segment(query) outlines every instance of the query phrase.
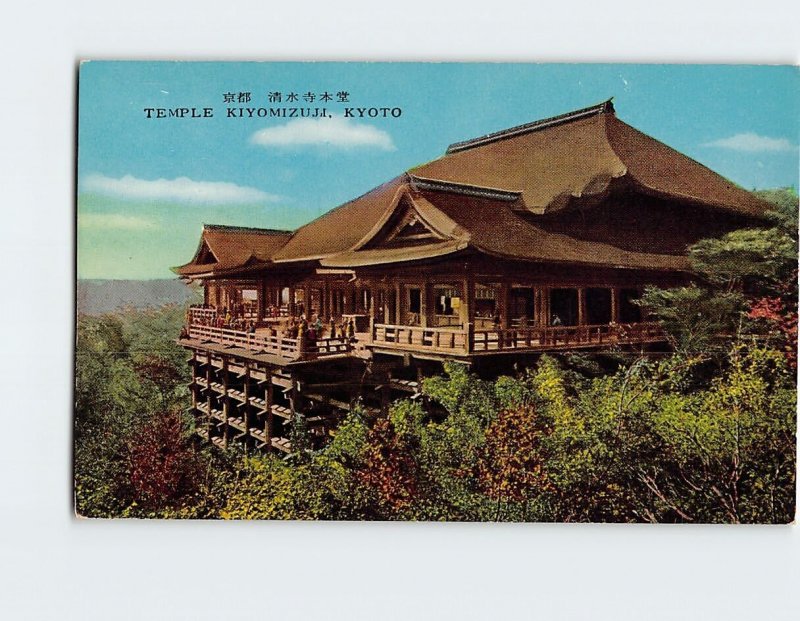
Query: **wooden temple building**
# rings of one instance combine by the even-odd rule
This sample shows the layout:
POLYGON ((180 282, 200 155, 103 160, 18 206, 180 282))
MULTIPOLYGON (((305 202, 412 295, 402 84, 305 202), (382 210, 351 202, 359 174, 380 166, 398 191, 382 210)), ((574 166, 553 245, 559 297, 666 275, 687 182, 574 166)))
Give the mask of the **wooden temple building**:
POLYGON ((453 144, 442 157, 409 170, 293 231, 206 225, 192 261, 173 270, 182 278, 203 284, 204 305, 191 308, 179 342, 191 352, 193 409, 201 436, 221 446, 236 438, 253 447, 291 451, 288 427, 299 415, 320 443, 357 398, 377 414, 398 392, 416 393, 420 374, 433 372, 446 360, 460 361, 484 372, 552 350, 646 347, 664 339, 657 324, 649 321, 635 301, 645 285, 673 286, 690 280, 686 250, 694 241, 760 222, 769 205, 709 169, 619 120, 609 102, 453 144))

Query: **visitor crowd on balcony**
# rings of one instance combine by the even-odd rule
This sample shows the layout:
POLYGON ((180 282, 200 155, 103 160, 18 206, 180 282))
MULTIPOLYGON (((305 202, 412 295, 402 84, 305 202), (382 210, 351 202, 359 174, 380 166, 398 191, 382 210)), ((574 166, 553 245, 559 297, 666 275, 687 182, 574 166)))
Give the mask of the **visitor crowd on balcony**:
POLYGON ((344 318, 338 323, 333 316, 324 321, 320 315, 313 313, 310 318, 305 315, 303 304, 297 306, 298 316, 285 316, 279 307, 271 306, 266 309, 265 318, 266 326, 258 325, 254 318, 247 317, 242 311, 242 305, 235 305, 230 308, 224 307, 217 309, 209 305, 192 305, 187 313, 187 325, 209 326, 214 328, 235 330, 255 334, 257 328, 263 328, 266 334, 277 334, 284 338, 295 339, 303 338, 307 343, 312 344, 323 338, 355 340, 355 324, 353 318, 344 318), (213 311, 205 313, 192 312, 198 309, 213 311))

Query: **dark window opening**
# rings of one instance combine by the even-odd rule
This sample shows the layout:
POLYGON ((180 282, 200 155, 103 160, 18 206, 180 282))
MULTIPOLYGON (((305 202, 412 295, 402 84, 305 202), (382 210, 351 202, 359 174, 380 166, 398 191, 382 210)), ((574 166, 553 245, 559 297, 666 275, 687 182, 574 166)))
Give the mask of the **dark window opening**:
POLYGON ((572 326, 577 325, 578 319, 578 293, 577 289, 552 289, 550 296, 550 324, 572 326))
POLYGON ((409 312, 412 313, 419 314, 421 311, 421 290, 418 288, 409 288, 409 312))
POLYGON ((532 288, 512 288, 511 292, 510 309, 510 319, 519 319, 524 317, 530 320, 534 318, 534 293, 532 288))
POLYGON ((641 308, 633 302, 639 298, 639 291, 636 289, 621 289, 620 294, 620 323, 635 323, 641 321, 641 308))
POLYGON ((607 324, 611 322, 611 290, 606 288, 588 288, 586 291, 586 311, 587 315, 586 322, 591 325, 607 324))

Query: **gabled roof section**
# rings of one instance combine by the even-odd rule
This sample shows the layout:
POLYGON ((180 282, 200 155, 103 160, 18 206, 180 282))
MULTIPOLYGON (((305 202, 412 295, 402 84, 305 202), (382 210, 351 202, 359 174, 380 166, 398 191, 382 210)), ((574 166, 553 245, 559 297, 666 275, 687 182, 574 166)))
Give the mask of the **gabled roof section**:
POLYGON ((747 216, 760 216, 769 208, 768 204, 695 161, 631 127, 616 118, 611 100, 598 105, 515 127, 451 145, 444 156, 408 171, 412 177, 447 183, 476 186, 519 194, 522 200, 517 207, 526 212, 541 215, 607 195, 615 186, 631 186, 641 192, 675 200, 687 201, 747 216))
POLYGON ((326 213, 295 231, 288 243, 273 257, 276 262, 315 260, 350 249, 365 237, 389 208, 399 188, 407 184, 408 176, 403 174, 352 200, 345 203, 326 213))
POLYGON ((356 250, 408 246, 415 246, 447 240, 468 241, 468 234, 463 228, 424 199, 419 192, 413 190, 413 184, 401 186, 397 191, 387 210, 372 228, 351 250, 356 250))
POLYGON ((371 229, 358 243, 348 249, 321 259, 321 265, 332 267, 351 267, 392 263, 438 257, 465 249, 469 243, 469 233, 453 219, 438 209, 410 184, 400 185, 388 208, 371 229))
POLYGON ((291 236, 291 231, 207 224, 203 228, 197 251, 190 262, 182 266, 172 268, 175 273, 187 277, 233 271, 239 268, 263 265, 271 262, 273 255, 288 242, 291 236))

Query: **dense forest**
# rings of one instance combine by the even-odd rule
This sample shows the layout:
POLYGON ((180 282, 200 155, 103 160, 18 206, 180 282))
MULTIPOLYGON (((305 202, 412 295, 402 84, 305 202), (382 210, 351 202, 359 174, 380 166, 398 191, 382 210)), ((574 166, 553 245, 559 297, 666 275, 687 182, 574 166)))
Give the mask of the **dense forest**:
POLYGON ((74 449, 76 513, 88 517, 125 517, 267 519, 674 522, 785 523, 794 519, 796 458, 797 224, 798 196, 794 190, 772 190, 759 193, 776 205, 768 227, 731 232, 722 238, 703 240, 689 250, 697 278, 696 285, 666 290, 647 288, 640 302, 663 324, 672 345, 670 354, 657 356, 624 352, 542 355, 534 366, 489 382, 475 377, 459 364, 446 365, 445 375, 424 380, 423 397, 447 415, 431 416, 418 400, 397 400, 386 418, 369 419, 358 406, 347 415, 329 446, 315 451, 303 446, 303 417, 296 420, 292 456, 248 455, 235 446, 223 452, 195 440, 188 405, 186 353, 174 342, 185 314, 181 305, 77 317, 74 449))

